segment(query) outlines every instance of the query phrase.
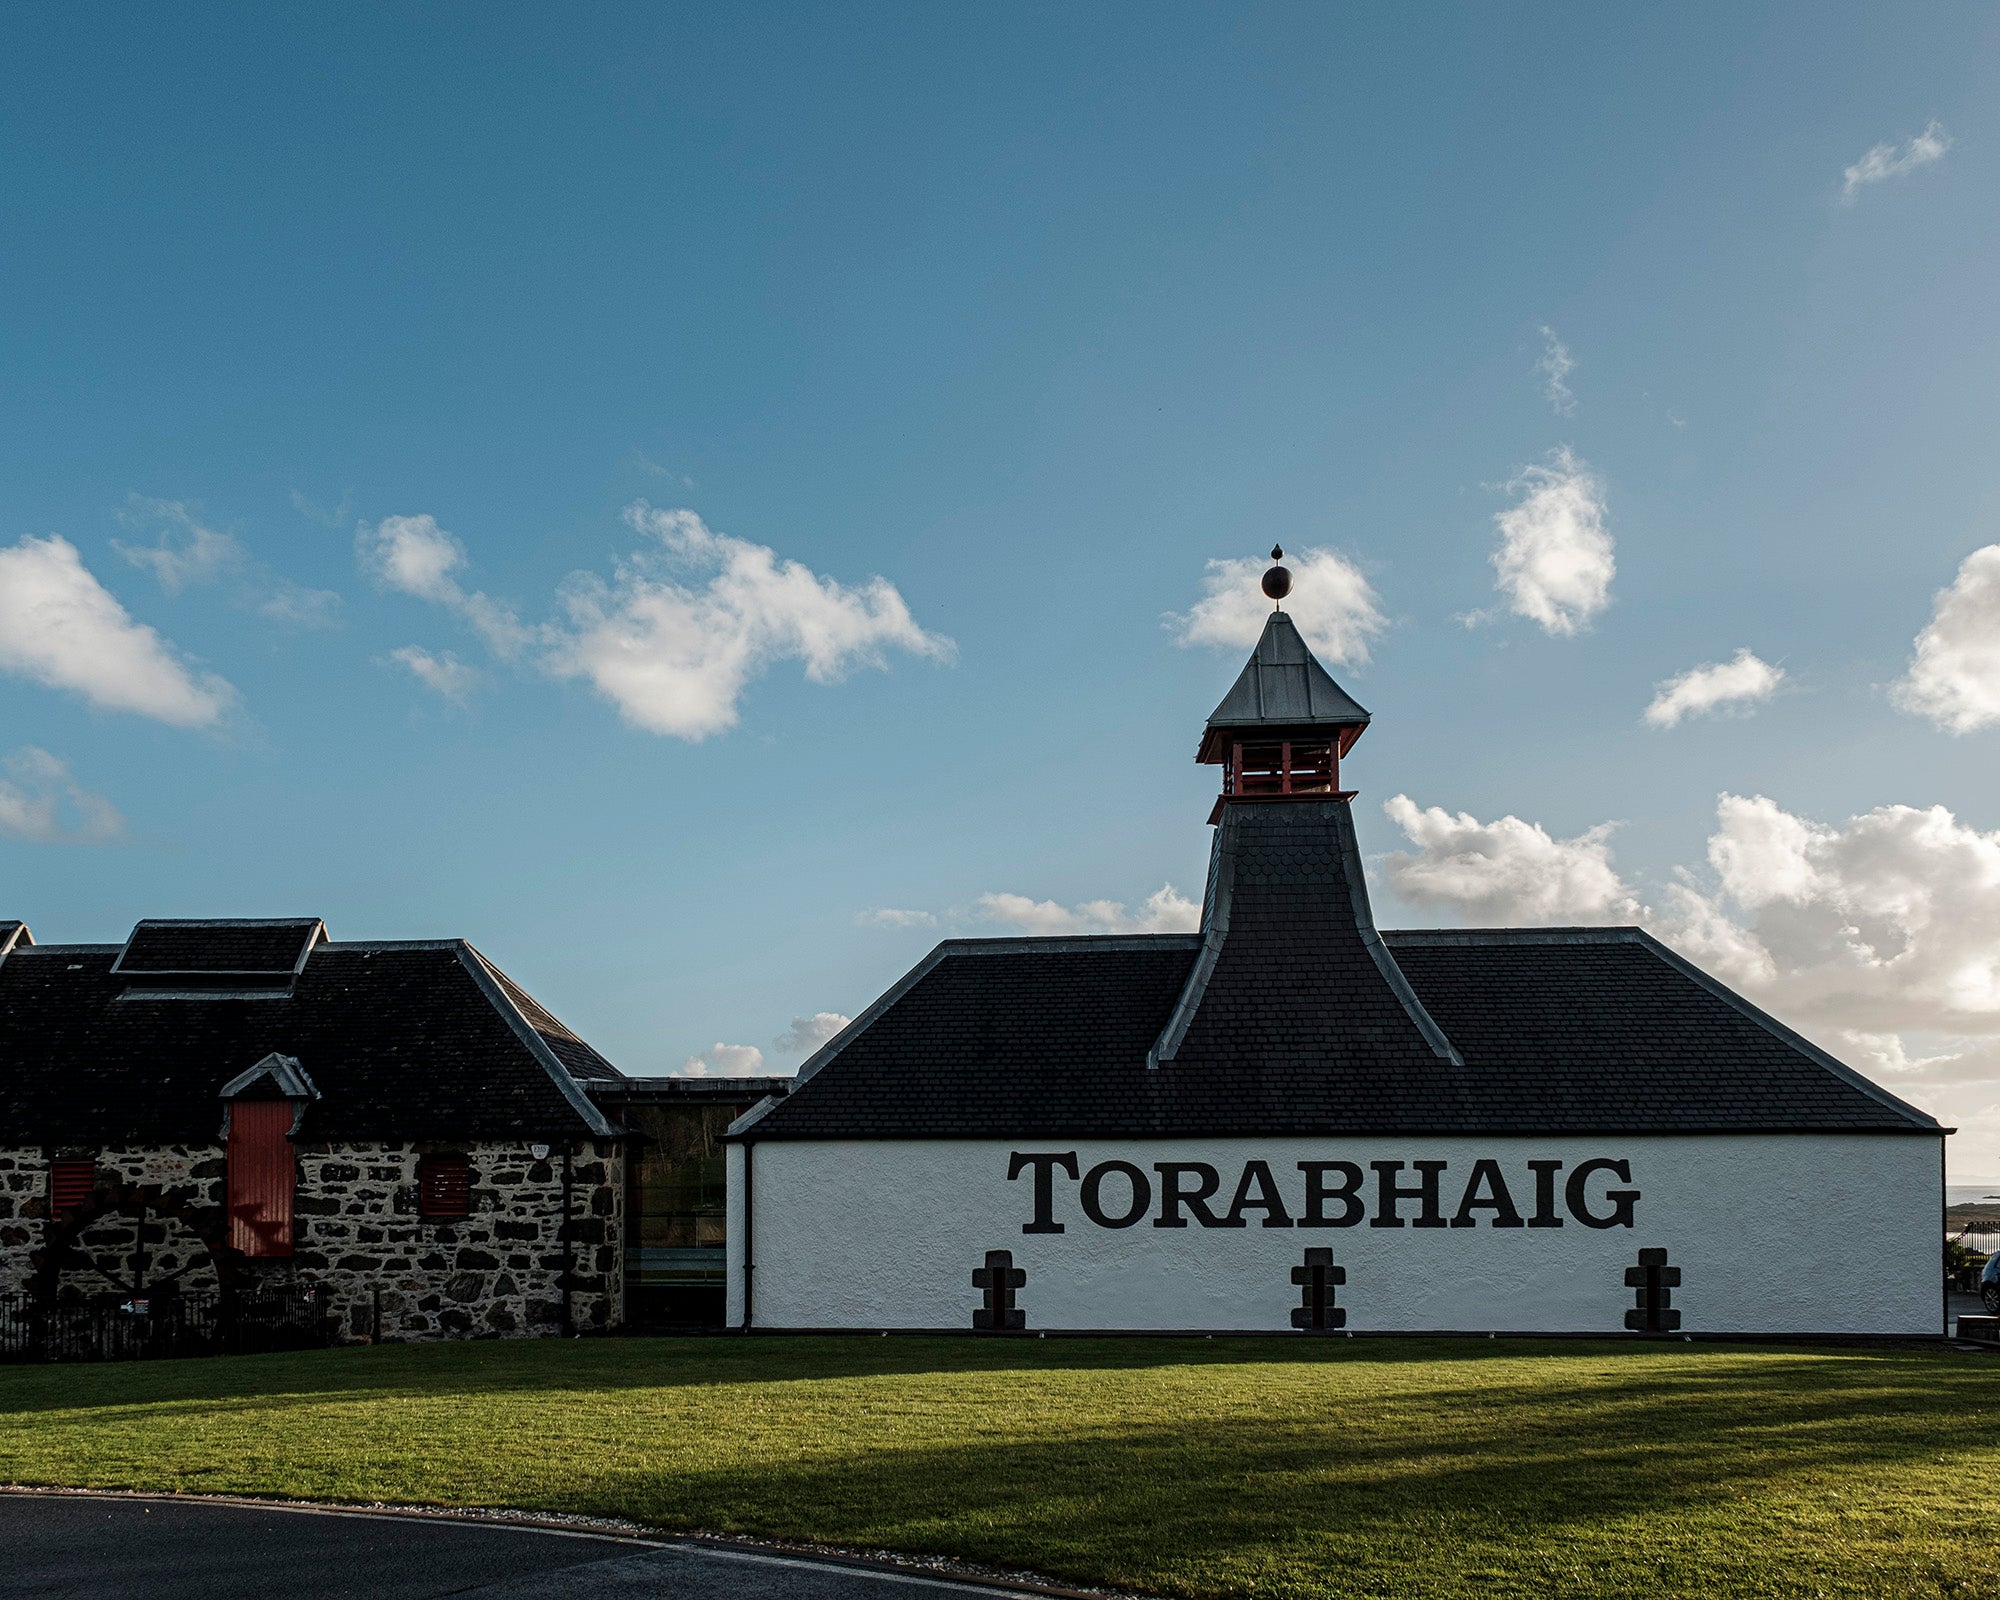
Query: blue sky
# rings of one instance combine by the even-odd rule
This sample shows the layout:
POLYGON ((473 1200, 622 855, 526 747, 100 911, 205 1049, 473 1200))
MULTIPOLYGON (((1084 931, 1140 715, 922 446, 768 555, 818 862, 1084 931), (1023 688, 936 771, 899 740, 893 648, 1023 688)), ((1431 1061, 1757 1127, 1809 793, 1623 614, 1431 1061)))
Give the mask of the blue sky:
POLYGON ((1143 7, 19 8, 0 23, 0 217, 0 907, 47 939, 116 940, 140 915, 324 915, 338 938, 467 935, 629 1071, 795 1063, 818 1013, 853 1014, 945 933, 1171 924, 1200 881, 1213 774, 1190 761, 1198 728, 1245 653, 1228 589, 1272 542, 1324 555, 1291 607, 1377 721, 1347 766, 1383 923, 1643 920, 1895 1088, 1961 1122, 1960 1171, 2000 1174, 2000 579, 1976 555, 2000 540, 2000 22, 1988 8, 1143 7), (1735 676, 1697 678, 1648 723, 1660 684, 1733 661, 1735 676))

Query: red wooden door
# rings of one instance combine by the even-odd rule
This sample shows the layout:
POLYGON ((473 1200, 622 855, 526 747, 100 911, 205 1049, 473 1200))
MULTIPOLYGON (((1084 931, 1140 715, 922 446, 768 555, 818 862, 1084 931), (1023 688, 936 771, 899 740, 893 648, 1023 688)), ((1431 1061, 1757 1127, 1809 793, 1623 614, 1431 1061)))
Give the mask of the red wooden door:
POLYGON ((290 1101, 237 1101, 232 1107, 227 1152, 227 1174, 231 1245, 252 1257, 290 1256, 293 1250, 293 1212, 295 1169, 292 1146, 287 1136, 295 1111, 290 1101))

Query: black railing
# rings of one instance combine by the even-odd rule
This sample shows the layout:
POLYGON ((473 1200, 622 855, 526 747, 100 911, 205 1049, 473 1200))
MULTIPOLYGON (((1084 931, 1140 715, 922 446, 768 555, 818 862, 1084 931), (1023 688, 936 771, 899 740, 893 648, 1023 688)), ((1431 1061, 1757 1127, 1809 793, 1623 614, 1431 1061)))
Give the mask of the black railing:
POLYGON ((0 1362, 67 1361, 111 1361, 258 1352, 316 1347, 330 1343, 330 1321, 319 1289, 290 1286, 243 1292, 164 1295, 50 1307, 26 1295, 0 1296, 0 1362))

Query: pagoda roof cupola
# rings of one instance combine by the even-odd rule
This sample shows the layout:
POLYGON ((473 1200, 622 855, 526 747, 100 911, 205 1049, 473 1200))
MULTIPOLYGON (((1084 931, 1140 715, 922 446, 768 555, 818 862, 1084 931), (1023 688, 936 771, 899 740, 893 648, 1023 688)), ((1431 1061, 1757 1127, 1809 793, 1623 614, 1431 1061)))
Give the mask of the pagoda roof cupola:
MULTIPOLYGON (((1206 725, 1196 761, 1224 767, 1222 790, 1210 819, 1217 822, 1226 801, 1351 797, 1340 788, 1339 763, 1369 723, 1371 717, 1321 666, 1282 607, 1276 605, 1248 662, 1206 725)), ((1290 591, 1291 574, 1280 564, 1264 574, 1263 591, 1277 603, 1290 591)), ((1273 548, 1274 563, 1283 550, 1273 548)))
MULTIPOLYGON (((1208 719, 1196 760, 1205 764, 1226 764, 1234 744, 1291 736, 1332 744, 1336 755, 1345 755, 1370 721, 1370 715, 1333 678, 1313 655, 1288 613, 1275 605, 1255 649, 1228 693, 1208 719)), ((1265 593, 1280 602, 1290 590, 1291 574, 1279 564, 1264 574, 1265 593)), ((1282 549, 1273 548, 1274 562, 1282 556, 1282 549)))

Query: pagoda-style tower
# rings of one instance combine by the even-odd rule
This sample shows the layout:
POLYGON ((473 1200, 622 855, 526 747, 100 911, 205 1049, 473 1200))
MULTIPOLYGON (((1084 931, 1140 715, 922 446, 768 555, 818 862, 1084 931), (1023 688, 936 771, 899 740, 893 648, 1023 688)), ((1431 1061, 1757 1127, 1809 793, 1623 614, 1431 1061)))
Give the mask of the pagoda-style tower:
MULTIPOLYGON (((1320 666, 1282 606, 1275 606, 1250 659, 1208 721, 1195 759, 1223 766, 1222 792, 1209 821, 1218 822, 1227 799, 1273 799, 1340 794, 1339 763, 1369 724, 1370 715, 1320 666)), ((1291 574, 1276 564, 1263 577, 1264 592, 1278 603, 1290 592, 1291 574)), ((1272 549, 1274 563, 1282 557, 1281 548, 1272 549)))
MULTIPOLYGON (((1287 613, 1275 608, 1249 660, 1205 727, 1196 760, 1223 766, 1223 786, 1209 820, 1216 825, 1202 919, 1203 947, 1177 1005, 1148 1058, 1153 1068, 1173 1066, 1226 1094, 1270 1099, 1275 1117, 1285 1096, 1364 1094, 1385 1082, 1420 1083, 1428 1095, 1455 1096, 1460 1055, 1423 1007, 1374 927, 1350 805, 1353 793, 1339 787, 1339 763, 1371 719, 1314 658, 1287 613)), ((1278 602, 1290 591, 1290 573, 1276 565, 1264 577, 1265 593, 1278 602)))

